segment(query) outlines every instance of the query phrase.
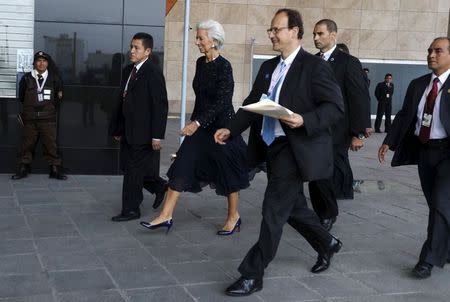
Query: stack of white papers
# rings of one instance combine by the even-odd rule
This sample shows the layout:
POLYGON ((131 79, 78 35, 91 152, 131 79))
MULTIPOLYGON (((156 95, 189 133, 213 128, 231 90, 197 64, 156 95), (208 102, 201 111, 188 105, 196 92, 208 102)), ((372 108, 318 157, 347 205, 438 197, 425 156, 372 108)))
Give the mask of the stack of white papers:
POLYGON ((281 116, 290 115, 294 113, 290 110, 267 98, 267 96, 263 95, 260 101, 255 103, 239 107, 244 110, 255 113, 272 117, 277 119, 281 117, 281 116))

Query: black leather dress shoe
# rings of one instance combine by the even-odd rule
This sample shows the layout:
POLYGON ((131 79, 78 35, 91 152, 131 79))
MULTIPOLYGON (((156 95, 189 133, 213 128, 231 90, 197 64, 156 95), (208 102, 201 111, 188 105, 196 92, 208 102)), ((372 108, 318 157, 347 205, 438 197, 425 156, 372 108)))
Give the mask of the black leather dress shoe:
POLYGON ((62 167, 53 165, 53 166, 50 167, 49 178, 54 178, 60 180, 66 180, 67 178, 67 176, 63 173, 62 169, 63 171, 62 167))
POLYGON ((447 261, 447 263, 450 263, 450 258, 448 258, 447 261))
POLYGON ((29 172, 30 172, 30 166, 27 164, 21 164, 18 169, 16 173, 16 174, 11 176, 11 179, 16 180, 21 179, 27 177, 29 172))
POLYGON ((263 283, 262 279, 248 279, 244 277, 241 276, 238 280, 231 285, 225 290, 225 294, 231 296, 246 296, 250 295, 255 292, 260 291, 263 287, 263 283))
POLYGON ((434 265, 421 261, 419 261, 413 269, 412 272, 413 276, 420 279, 424 279, 430 277, 433 266, 434 265))
POLYGON ((336 221, 336 217, 331 217, 333 218, 326 219, 322 219, 321 222, 322 226, 328 231, 330 231, 331 230, 333 225, 336 221))
POLYGON ((328 250, 325 254, 321 255, 319 254, 316 264, 311 268, 311 272, 316 273, 318 273, 324 271, 329 268, 332 256, 336 253, 342 248, 342 242, 336 238, 333 237, 329 246, 328 250))
POLYGON ((157 209, 160 206, 164 199, 166 193, 168 189, 168 184, 165 184, 164 187, 163 191, 156 193, 155 192, 155 197, 153 205, 153 209, 157 209))
POLYGON ((119 222, 123 221, 127 221, 136 219, 140 218, 140 213, 135 211, 130 211, 128 212, 123 212, 120 214, 116 216, 112 217, 112 221, 119 222))

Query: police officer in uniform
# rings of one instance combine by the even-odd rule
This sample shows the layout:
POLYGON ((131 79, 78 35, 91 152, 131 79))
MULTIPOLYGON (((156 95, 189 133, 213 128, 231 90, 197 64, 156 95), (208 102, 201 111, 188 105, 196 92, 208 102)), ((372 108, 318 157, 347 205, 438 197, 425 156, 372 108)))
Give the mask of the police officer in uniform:
POLYGON ((23 125, 23 137, 20 149, 18 155, 18 168, 16 174, 12 176, 12 179, 20 179, 26 177, 30 171, 30 165, 32 161, 37 141, 40 139, 44 148, 44 157, 49 164, 50 168, 49 177, 63 180, 67 179, 62 170, 62 161, 57 152, 56 138, 57 134, 57 110, 59 103, 62 99, 62 91, 63 85, 51 58, 47 53, 40 51, 34 55, 34 70, 24 75, 19 84, 19 99, 22 104, 22 111, 19 115, 19 120, 23 125))

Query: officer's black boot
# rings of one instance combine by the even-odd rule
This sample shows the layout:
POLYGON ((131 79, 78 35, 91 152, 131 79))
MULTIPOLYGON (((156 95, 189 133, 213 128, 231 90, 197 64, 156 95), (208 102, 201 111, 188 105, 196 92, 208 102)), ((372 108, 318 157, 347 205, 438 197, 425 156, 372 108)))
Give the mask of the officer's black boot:
POLYGON ((61 166, 57 166, 53 165, 49 167, 51 168, 50 169, 49 178, 54 178, 60 180, 66 180, 67 178, 67 177, 63 172, 61 166))
POLYGON ((20 179, 27 177, 29 172, 30 172, 30 168, 29 164, 20 164, 16 173, 16 174, 11 176, 11 179, 17 180, 20 179))

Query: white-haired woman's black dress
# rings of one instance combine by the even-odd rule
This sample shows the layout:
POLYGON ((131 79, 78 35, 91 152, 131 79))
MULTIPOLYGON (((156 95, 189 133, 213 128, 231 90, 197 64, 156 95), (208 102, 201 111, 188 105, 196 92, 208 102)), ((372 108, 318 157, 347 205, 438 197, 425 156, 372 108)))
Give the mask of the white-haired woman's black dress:
POLYGON ((168 171, 169 183, 170 188, 179 192, 187 191, 196 193, 208 184, 215 189, 216 194, 226 196, 231 193, 236 192, 249 186, 246 152, 246 145, 241 136, 231 138, 225 145, 216 144, 213 137, 216 130, 226 126, 229 120, 233 118, 235 113, 232 104, 234 85, 231 65, 223 56, 218 56, 214 61, 206 62, 205 57, 200 57, 196 63, 196 72, 193 82, 193 86, 196 98, 191 120, 197 120, 201 125, 192 136, 186 136, 178 151, 175 159, 168 171))

